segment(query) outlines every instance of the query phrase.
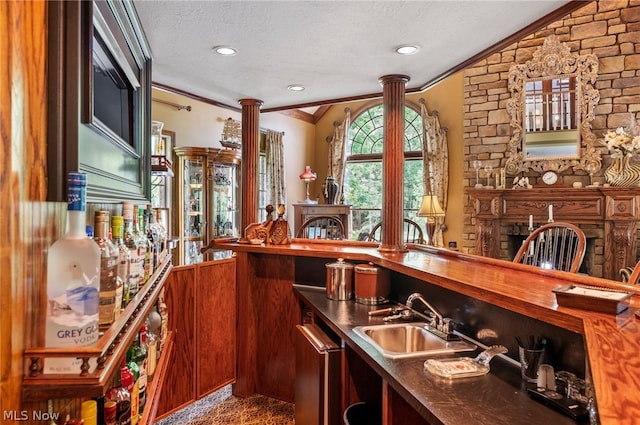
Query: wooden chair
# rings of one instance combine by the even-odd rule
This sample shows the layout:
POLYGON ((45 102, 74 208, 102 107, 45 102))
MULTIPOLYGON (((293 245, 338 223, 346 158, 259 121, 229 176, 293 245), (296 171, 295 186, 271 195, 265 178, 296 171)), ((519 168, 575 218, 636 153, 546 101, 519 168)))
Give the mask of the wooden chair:
POLYGON ((636 285, 640 284, 640 261, 633 267, 625 267, 620 270, 621 279, 622 281, 631 285, 636 285))
MULTIPOLYGON (((417 223, 410 219, 404 217, 403 224, 404 243, 411 243, 424 244, 425 242, 424 236, 423 232, 421 228, 417 223)), ((367 240, 372 241, 381 242, 381 237, 380 235, 382 223, 378 223, 373 227, 368 236, 367 240)))
POLYGON ((583 261, 586 249, 586 237, 580 228, 570 223, 554 222, 539 227, 528 236, 514 257, 513 262, 531 265, 547 269, 566 271, 574 273, 578 271, 583 261))
POLYGON ((334 240, 343 239, 346 237, 344 225, 340 219, 334 216, 324 215, 308 218, 300 227, 296 235, 297 238, 318 239, 327 239, 334 240))

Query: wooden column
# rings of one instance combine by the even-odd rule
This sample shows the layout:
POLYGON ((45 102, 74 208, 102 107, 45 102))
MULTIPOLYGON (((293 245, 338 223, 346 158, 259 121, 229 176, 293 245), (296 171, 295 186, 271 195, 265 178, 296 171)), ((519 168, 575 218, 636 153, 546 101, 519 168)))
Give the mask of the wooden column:
POLYGON ((403 75, 387 75, 378 79, 383 87, 384 129, 382 192, 383 198, 381 216, 382 222, 380 251, 399 252, 407 250, 403 236, 404 198, 404 129, 405 89, 410 77, 403 75))
POLYGON ((241 221, 240 226, 241 232, 241 236, 244 237, 244 229, 250 224, 258 221, 258 175, 259 141, 259 118, 260 108, 263 103, 261 100, 253 99, 242 99, 238 101, 242 107, 242 149, 241 182, 242 185, 240 206, 241 210, 241 221))

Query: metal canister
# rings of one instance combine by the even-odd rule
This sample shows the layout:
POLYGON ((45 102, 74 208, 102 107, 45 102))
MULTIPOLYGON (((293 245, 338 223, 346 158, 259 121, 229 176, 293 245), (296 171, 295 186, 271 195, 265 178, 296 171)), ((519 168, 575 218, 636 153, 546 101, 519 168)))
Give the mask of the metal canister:
POLYGON ((353 264, 347 263, 342 258, 338 258, 337 262, 326 264, 327 271, 326 284, 326 295, 329 299, 338 300, 350 300, 353 296, 353 264))
POLYGON ((370 263, 368 264, 359 264, 355 266, 355 294, 356 302, 364 304, 375 305, 385 303, 389 295, 390 287, 388 270, 376 267, 370 263))

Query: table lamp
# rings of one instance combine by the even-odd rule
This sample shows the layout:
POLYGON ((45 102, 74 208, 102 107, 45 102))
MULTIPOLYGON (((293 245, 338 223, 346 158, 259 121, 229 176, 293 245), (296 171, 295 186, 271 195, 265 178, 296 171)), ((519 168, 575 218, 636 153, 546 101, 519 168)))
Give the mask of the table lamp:
POLYGON ((299 177, 300 179, 305 181, 306 199, 300 203, 313 204, 317 203, 317 201, 311 200, 309 197, 309 182, 316 180, 317 176, 316 173, 312 172, 311 168, 307 164, 303 173, 299 177))
POLYGON ((445 213, 439 203, 437 196, 432 194, 423 195, 423 196, 419 211, 418 210, 417 216, 426 217, 426 228, 428 239, 428 244, 433 246, 433 238, 436 226, 436 217, 444 217, 445 213))

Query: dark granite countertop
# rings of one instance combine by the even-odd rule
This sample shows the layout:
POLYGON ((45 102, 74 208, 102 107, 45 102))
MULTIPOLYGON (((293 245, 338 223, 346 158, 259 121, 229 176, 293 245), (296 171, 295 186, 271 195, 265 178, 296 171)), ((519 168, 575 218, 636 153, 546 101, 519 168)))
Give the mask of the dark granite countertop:
MULTIPOLYGON (((360 356, 399 394, 430 423, 448 425, 475 424, 507 424, 512 425, 523 424, 545 424, 552 425, 575 424, 573 420, 531 399, 526 393, 526 388, 520 378, 520 371, 516 366, 499 357, 494 358, 491 363, 491 372, 484 376, 454 380, 441 379, 424 370, 423 365, 426 358, 392 359, 386 358, 352 330, 357 326, 380 324, 384 323, 381 317, 370 317, 367 312, 386 306, 371 306, 359 304, 352 301, 335 301, 327 298, 323 288, 315 288, 296 284, 295 291, 302 301, 311 307, 318 316, 352 349, 360 356)), ((461 355, 475 357, 481 349, 477 351, 461 355)))

